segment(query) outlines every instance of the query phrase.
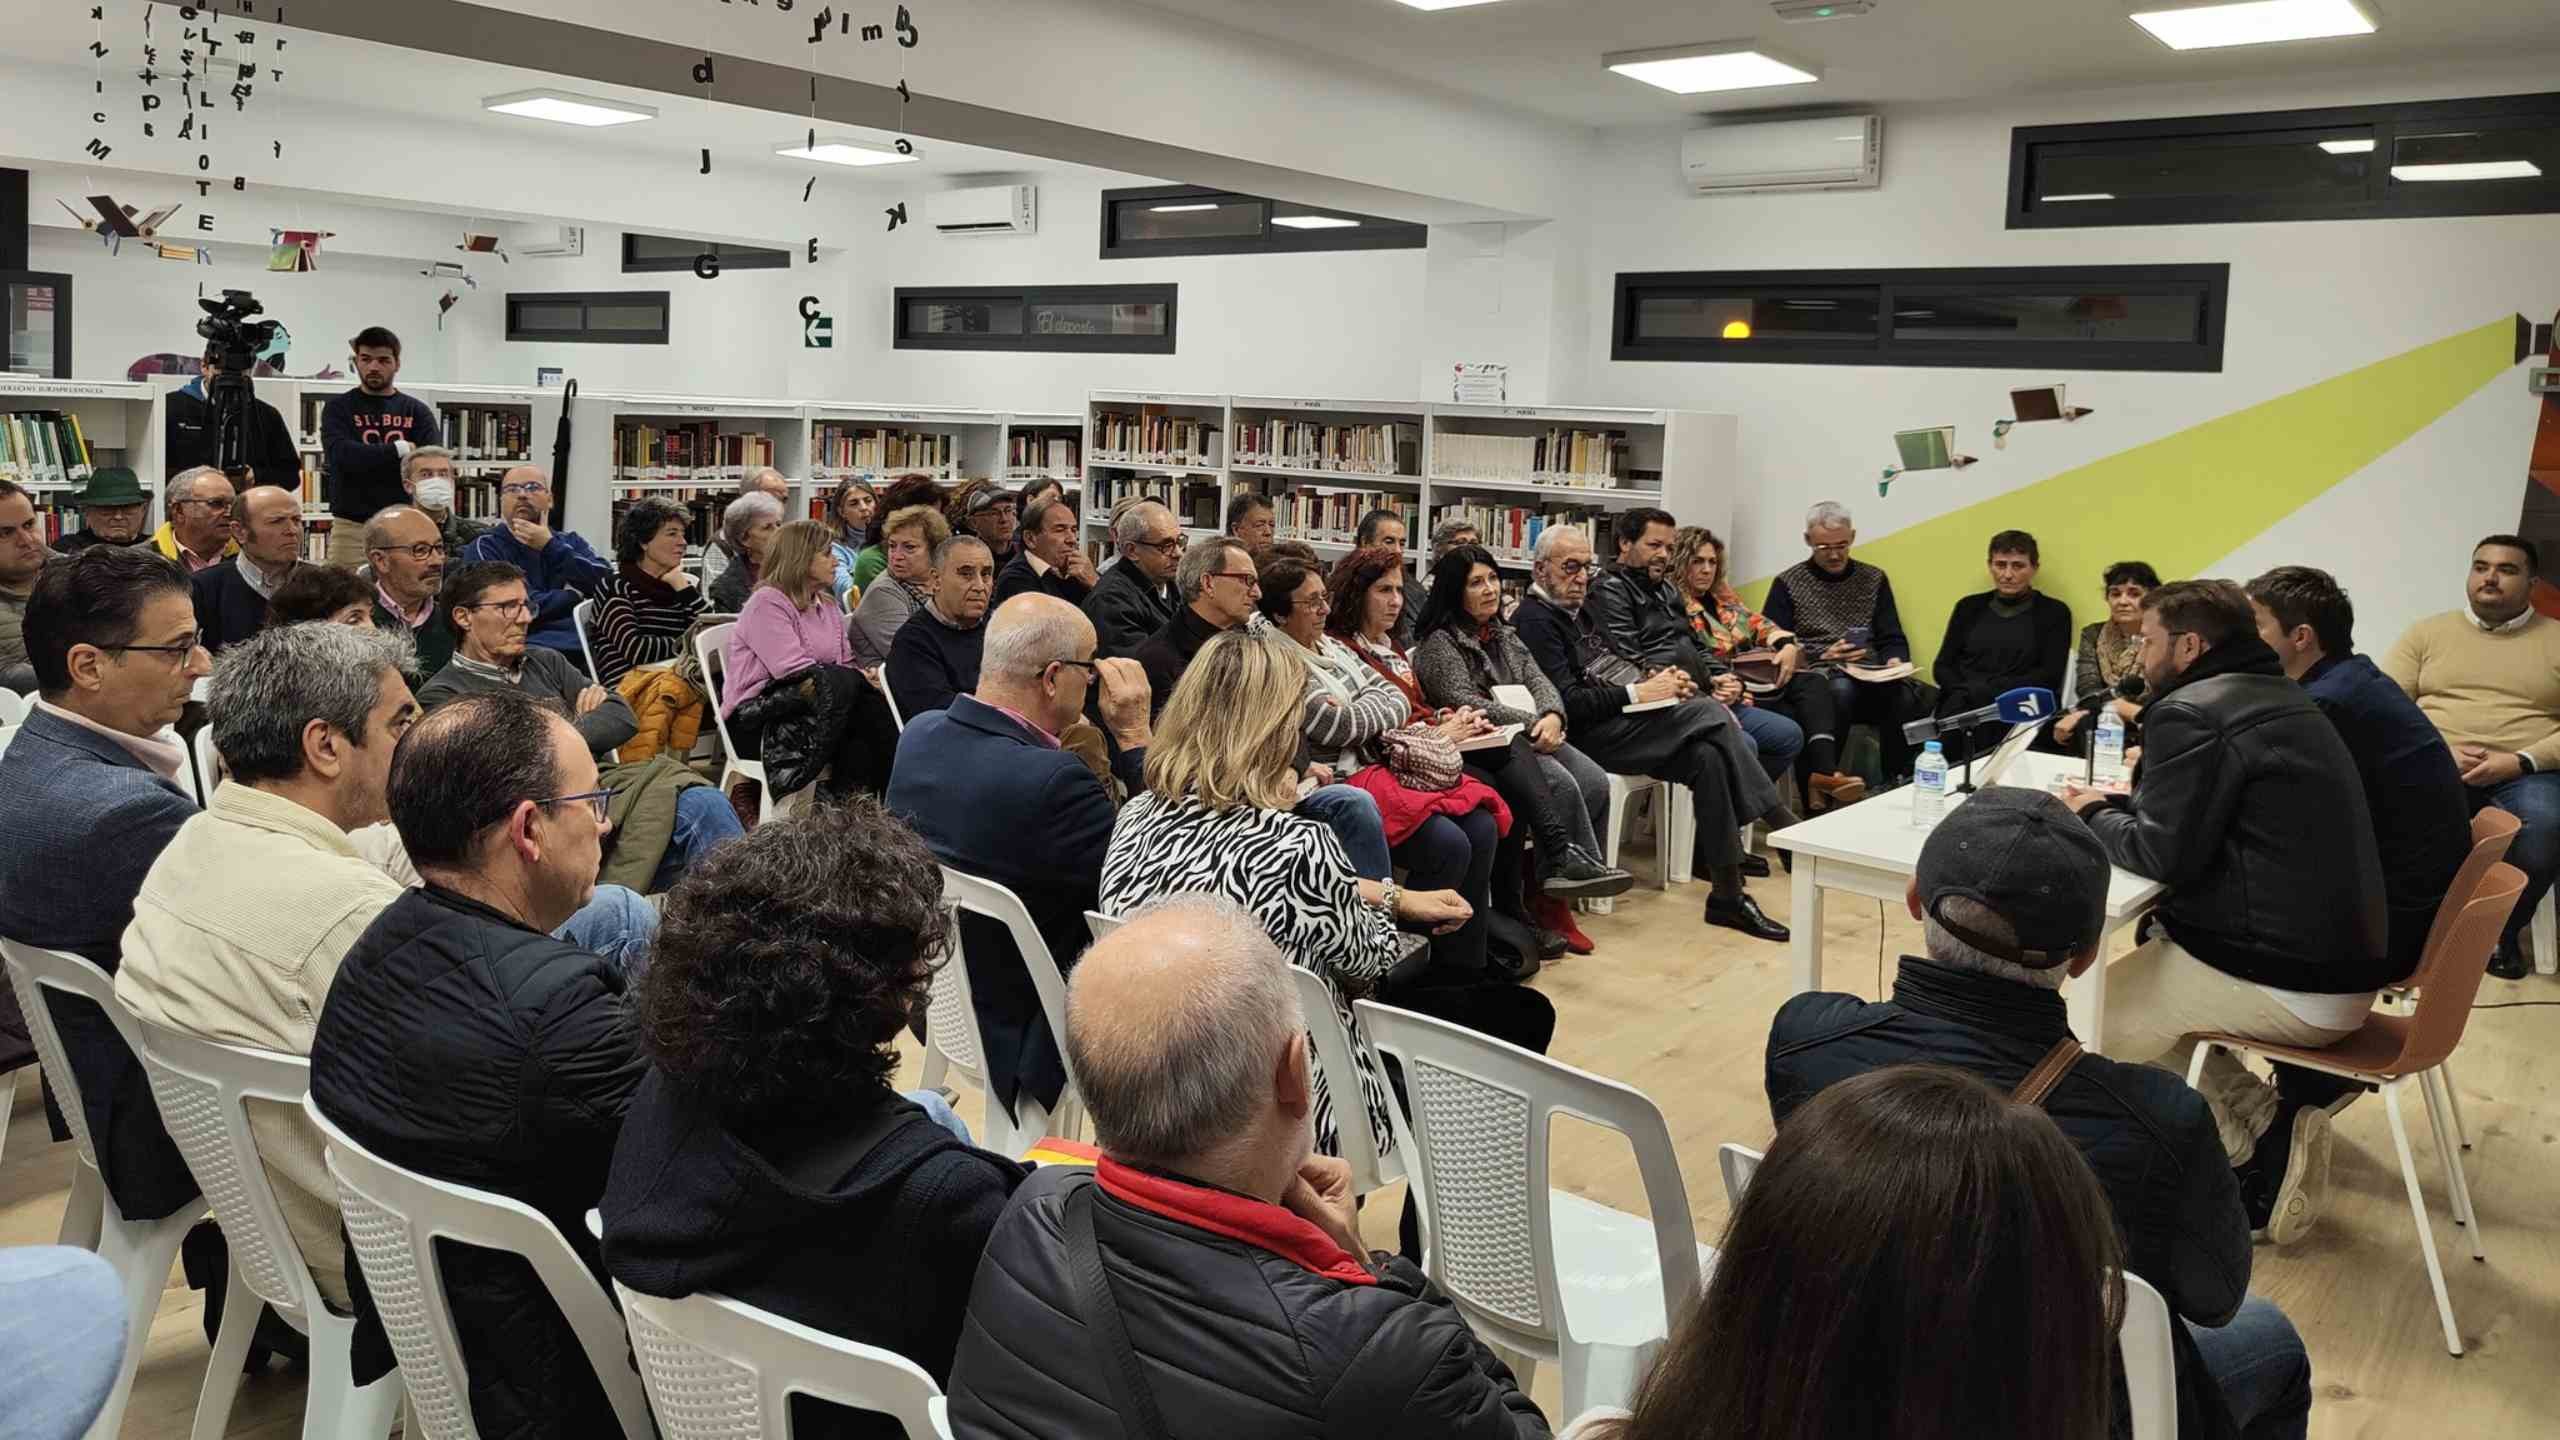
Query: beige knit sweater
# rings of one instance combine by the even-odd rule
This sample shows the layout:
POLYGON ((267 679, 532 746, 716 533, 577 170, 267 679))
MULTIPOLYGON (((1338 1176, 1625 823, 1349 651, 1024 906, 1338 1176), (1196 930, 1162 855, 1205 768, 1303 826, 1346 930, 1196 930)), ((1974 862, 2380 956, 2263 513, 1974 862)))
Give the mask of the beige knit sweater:
POLYGON ((2451 745, 2474 744, 2528 755, 2538 772, 2560 771, 2560 622, 2538 614, 2514 633, 2484 632, 2464 611, 2448 611, 2413 624, 2379 664, 2412 697, 2451 745))

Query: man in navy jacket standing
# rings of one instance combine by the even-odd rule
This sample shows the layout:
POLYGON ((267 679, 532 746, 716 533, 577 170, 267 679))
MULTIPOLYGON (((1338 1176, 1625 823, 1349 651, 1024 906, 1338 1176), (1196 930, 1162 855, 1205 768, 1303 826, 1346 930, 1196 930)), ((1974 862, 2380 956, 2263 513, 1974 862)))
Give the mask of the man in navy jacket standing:
POLYGON ((321 430, 326 486, 332 517, 328 563, 352 570, 365 564, 364 526, 378 510, 408 502, 401 475, 403 461, 413 447, 441 443, 442 427, 432 406, 395 388, 402 357, 400 339, 385 327, 375 326, 364 329, 348 343, 360 385, 329 400, 322 410, 321 430))

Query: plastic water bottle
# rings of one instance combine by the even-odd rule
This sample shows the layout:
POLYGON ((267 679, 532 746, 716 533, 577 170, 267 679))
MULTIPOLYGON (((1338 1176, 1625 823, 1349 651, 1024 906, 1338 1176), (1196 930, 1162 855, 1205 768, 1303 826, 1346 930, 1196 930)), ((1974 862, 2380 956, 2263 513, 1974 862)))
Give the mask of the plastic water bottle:
POLYGON ((1915 763, 1912 790, 1913 824, 1919 828, 1930 828, 1941 818, 1946 802, 1949 767, 1939 741, 1927 741, 1923 751, 1915 763))
POLYGON ((2091 774, 2095 782, 2106 785, 2122 784, 2125 778, 2125 724, 2111 706, 2100 711, 2095 734, 2091 774))

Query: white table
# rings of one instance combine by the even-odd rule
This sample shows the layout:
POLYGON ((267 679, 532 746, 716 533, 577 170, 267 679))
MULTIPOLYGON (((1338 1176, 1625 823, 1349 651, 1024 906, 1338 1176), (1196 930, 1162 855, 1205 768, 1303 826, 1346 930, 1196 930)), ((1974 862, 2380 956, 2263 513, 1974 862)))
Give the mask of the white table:
MULTIPOLYGON (((1928 830, 1913 825, 1909 792, 1899 789, 1849 807, 1833 810, 1771 835, 1770 843, 1793 853, 1791 940, 1794 986, 1799 993, 1822 988, 1824 891, 1838 890, 1902 906, 1928 830)), ((2092 1052, 2101 1049, 2105 1006, 2105 945, 2118 931, 2150 910, 2166 888, 2163 884, 2114 867, 2107 896, 2100 963, 2063 987, 2074 1033, 2092 1052)), ((2020 755, 2001 783, 2044 789, 2055 777, 2079 771, 2080 763, 2068 757, 2031 753, 2020 755)), ((1949 795, 1950 811, 1967 797, 1949 795)), ((1950 784, 1960 779, 1961 769, 1951 773, 1950 784)))

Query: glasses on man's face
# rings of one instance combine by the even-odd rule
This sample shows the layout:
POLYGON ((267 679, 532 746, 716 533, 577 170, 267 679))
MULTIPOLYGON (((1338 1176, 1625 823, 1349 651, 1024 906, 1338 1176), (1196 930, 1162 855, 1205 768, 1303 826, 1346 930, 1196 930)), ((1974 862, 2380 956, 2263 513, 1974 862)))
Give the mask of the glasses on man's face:
POLYGON ((476 603, 454 607, 467 610, 495 610, 504 618, 512 620, 527 617, 532 611, 532 606, 526 598, 505 601, 476 603))
POLYGON ((1228 572, 1211 572, 1210 578, 1221 578, 1237 581, 1247 593, 1259 593, 1262 588, 1257 575, 1250 573, 1228 572))
POLYGON ((210 513, 221 514, 230 514, 235 506, 232 498, 212 498, 190 497, 177 502, 182 505, 195 505, 205 507, 210 513))
POLYGON ((1098 663, 1092 660, 1084 660, 1062 658, 1051 663, 1075 668, 1086 672, 1088 676, 1098 676, 1098 663))
POLYGON ((565 805, 582 802, 588 806, 595 820, 600 824, 609 820, 609 807, 613 792, 607 788, 592 791, 537 799, 534 803, 546 807, 565 805))
POLYGON ((1153 550, 1167 558, 1178 558, 1186 547, 1187 537, 1177 533, 1164 539, 1140 542, 1144 548, 1153 550))
POLYGON ((510 497, 543 495, 548 493, 549 488, 546 484, 527 482, 501 485, 501 495, 510 497))
POLYGON ((159 645, 128 644, 100 647, 106 650, 119 653, 137 652, 141 653, 175 655, 180 657, 181 662, 192 659, 195 653, 204 649, 201 633, 197 632, 178 643, 159 645))
POLYGON ((1844 540, 1840 542, 1824 544, 1818 543, 1811 546, 1813 553, 1820 554, 1845 555, 1853 542, 1844 540))
POLYGON ((1579 578, 1587 576, 1595 567, 1589 560, 1568 560, 1557 563, 1556 568, 1562 578, 1579 578))
POLYGON ((443 554, 441 543, 431 542, 419 542, 404 546, 377 547, 372 553, 381 554, 405 555, 412 560, 422 563, 443 554))

